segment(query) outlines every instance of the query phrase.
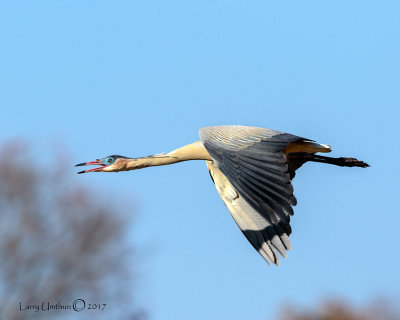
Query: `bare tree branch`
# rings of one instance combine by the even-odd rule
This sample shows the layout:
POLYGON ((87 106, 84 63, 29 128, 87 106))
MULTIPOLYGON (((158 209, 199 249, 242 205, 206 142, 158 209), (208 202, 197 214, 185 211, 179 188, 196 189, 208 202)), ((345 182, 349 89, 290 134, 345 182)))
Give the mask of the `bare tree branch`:
POLYGON ((82 298, 86 303, 86 309, 79 313, 79 318, 95 319, 102 318, 124 318, 139 319, 146 315, 138 308, 133 291, 137 280, 133 277, 135 264, 132 258, 135 252, 127 237, 126 231, 131 222, 132 213, 130 209, 122 208, 106 200, 103 195, 90 192, 87 187, 74 184, 68 176, 59 167, 45 168, 37 165, 24 144, 14 140, 0 149, 0 319, 15 319, 74 318, 76 310, 49 310, 36 312, 26 307, 45 304, 71 305, 75 299, 82 298), (106 304, 104 311, 87 309, 89 304, 106 304))

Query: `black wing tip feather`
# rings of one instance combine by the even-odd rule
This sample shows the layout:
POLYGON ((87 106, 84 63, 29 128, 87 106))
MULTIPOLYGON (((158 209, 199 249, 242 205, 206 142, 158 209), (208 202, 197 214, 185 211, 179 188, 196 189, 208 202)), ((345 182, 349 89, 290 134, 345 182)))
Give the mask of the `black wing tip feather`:
POLYGON ((287 252, 291 249, 291 245, 287 231, 291 231, 290 225, 282 223, 282 227, 278 226, 268 226, 261 230, 242 230, 243 233, 252 245, 266 261, 269 265, 271 262, 279 266, 280 263, 279 254, 284 258, 286 258, 287 252), (256 241, 256 239, 260 239, 261 234, 263 241, 256 241))

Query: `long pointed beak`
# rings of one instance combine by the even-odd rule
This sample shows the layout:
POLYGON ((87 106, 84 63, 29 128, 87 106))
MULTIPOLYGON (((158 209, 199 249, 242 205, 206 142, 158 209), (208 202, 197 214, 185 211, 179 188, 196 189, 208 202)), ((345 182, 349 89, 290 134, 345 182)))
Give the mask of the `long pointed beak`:
POLYGON ((79 174, 91 172, 98 172, 102 171, 102 168, 106 166, 106 165, 102 163, 98 158, 97 160, 93 161, 80 163, 74 166, 76 167, 80 166, 93 165, 100 165, 100 167, 92 168, 93 169, 84 170, 76 173, 79 174))

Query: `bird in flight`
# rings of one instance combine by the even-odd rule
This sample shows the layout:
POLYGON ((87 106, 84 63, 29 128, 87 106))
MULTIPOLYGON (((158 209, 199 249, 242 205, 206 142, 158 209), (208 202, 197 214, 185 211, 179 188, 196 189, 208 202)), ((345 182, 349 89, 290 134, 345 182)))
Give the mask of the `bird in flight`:
POLYGON ((114 172, 135 170, 153 166, 166 165, 191 160, 205 160, 211 177, 222 200, 243 233, 252 245, 267 262, 279 265, 279 253, 282 257, 286 257, 286 252, 292 247, 288 236, 291 234, 290 217, 293 213, 292 206, 296 205, 296 200, 291 182, 295 175, 295 171, 308 161, 325 163, 345 167, 368 167, 368 163, 352 158, 335 158, 317 155, 318 152, 326 153, 331 151, 330 146, 318 143, 295 135, 264 128, 233 125, 204 127, 199 130, 200 140, 170 152, 138 158, 130 158, 117 155, 113 155, 93 161, 81 163, 75 166, 98 165, 98 167, 78 172, 78 174, 90 172, 114 172))

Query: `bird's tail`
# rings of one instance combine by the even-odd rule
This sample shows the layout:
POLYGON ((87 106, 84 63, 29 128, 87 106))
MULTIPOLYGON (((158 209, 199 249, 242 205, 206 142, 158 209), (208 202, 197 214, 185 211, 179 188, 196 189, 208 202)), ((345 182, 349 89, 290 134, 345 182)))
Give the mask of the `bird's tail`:
POLYGON ((288 154, 305 153, 314 153, 318 152, 327 153, 331 152, 331 148, 329 145, 316 143, 317 142, 306 140, 299 140, 291 143, 285 148, 284 152, 287 156, 288 154))

